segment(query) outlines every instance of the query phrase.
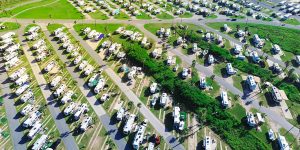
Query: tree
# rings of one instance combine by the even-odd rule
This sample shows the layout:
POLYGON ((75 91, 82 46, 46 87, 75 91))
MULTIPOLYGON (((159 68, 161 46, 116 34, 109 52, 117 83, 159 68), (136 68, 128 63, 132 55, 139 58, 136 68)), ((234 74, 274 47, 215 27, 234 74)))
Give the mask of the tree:
POLYGON ((259 100, 259 106, 261 107, 265 105, 265 103, 262 99, 260 102, 259 100))
POLYGON ((133 103, 134 102, 130 101, 128 103, 128 110, 131 110, 133 105, 133 103))
POLYGON ((286 70, 289 66, 291 62, 290 61, 286 61, 285 64, 285 69, 283 70, 286 70))
POLYGON ((237 25, 236 26, 237 31, 241 30, 240 29, 240 25, 239 24, 237 25))
POLYGON ((193 60, 192 63, 192 67, 195 67, 196 63, 196 60, 193 60))

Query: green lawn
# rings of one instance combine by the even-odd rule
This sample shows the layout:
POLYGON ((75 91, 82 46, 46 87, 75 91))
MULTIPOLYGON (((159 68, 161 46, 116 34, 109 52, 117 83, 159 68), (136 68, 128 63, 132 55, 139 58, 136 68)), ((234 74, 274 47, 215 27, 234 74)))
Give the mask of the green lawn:
POLYGON ((212 14, 206 17, 204 18, 209 19, 216 19, 218 16, 214 14, 212 14))
POLYGON ((5 8, 9 8, 22 3, 27 2, 32 0, 1 0, 0 3, 0 9, 5 8))
POLYGON ((119 14, 114 16, 115 19, 126 20, 131 18, 125 13, 121 11, 120 12, 119 14))
MULTIPOLYGON (((285 51, 291 52, 291 53, 300 55, 300 39, 299 41, 300 30, 287 28, 283 27, 266 25, 260 24, 256 24, 248 23, 248 27, 253 36, 253 34, 258 34, 261 38, 266 39, 268 36, 270 40, 265 43, 270 45, 270 43, 277 44, 285 51)), ((246 23, 226 23, 234 32, 230 34, 233 36, 235 33, 237 24, 241 26, 239 27, 244 30, 247 25, 246 23)), ((219 22, 217 23, 208 23, 208 26, 220 30, 221 27, 225 24, 224 22, 219 22)))
POLYGON ((141 14, 136 16, 137 19, 146 19, 144 20, 152 19, 152 17, 144 12, 140 12, 141 14))
POLYGON ((190 12, 186 12, 183 14, 178 16, 181 18, 189 18, 193 17, 193 14, 189 13, 190 12))
POLYGON ((161 12, 160 14, 156 15, 157 18, 162 19, 171 19, 175 18, 171 15, 165 12, 161 12))
POLYGON ((42 1, 33 3, 18 7, 14 9, 5 13, 0 13, 0 17, 10 17, 10 16, 18 14, 18 15, 14 17, 18 18, 22 18, 41 19, 51 19, 49 18, 58 19, 83 19, 84 17, 79 11, 66 0, 57 0, 59 1, 53 0, 44 0, 42 1), (30 10, 25 10, 28 9, 30 10))
POLYGON ((106 20, 110 18, 105 14, 102 12, 97 10, 96 12, 89 13, 89 14, 93 19, 97 19, 106 20))
POLYGON ((283 128, 280 128, 279 133, 286 138, 287 141, 290 146, 294 148, 293 149, 298 147, 299 149, 299 143, 297 143, 297 139, 295 139, 295 137, 293 135, 283 128))
POLYGON ((242 15, 233 15, 235 16, 231 16, 228 18, 237 19, 244 19, 246 17, 242 15))
POLYGON ((297 19, 291 18, 293 19, 288 19, 284 21, 283 22, 287 24, 296 25, 300 25, 300 23, 297 19))
MULTIPOLYGON (((11 22, 6 22, 2 24, 4 25, 2 26, 5 26, 5 29, 0 29, 0 33, 1 32, 12 30, 15 30, 19 28, 20 28, 20 24, 19 23, 11 22)), ((1 26, 1 22, 0 24, 1 26)))
POLYGON ((240 104, 236 103, 233 107, 227 110, 228 112, 234 116, 237 120, 241 121, 243 117, 244 118, 246 115, 246 111, 240 104))

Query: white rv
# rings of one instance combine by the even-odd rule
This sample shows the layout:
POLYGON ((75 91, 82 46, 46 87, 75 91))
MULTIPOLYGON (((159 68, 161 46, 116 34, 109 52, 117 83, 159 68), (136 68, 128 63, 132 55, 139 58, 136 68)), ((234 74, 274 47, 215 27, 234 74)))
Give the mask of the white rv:
POLYGON ((22 103, 23 102, 24 103, 31 99, 34 99, 34 95, 32 91, 30 90, 29 90, 24 94, 22 95, 20 99, 22 103))
POLYGON ((42 149, 42 148, 46 142, 48 137, 47 135, 42 135, 33 145, 32 150, 38 150, 42 149))
POLYGON ((9 76, 10 80, 14 80, 13 81, 15 80, 25 73, 26 69, 23 67, 19 69, 13 73, 9 76))
POLYGON ((78 67, 79 70, 83 70, 88 64, 89 63, 85 60, 83 60, 78 67))
POLYGON ((73 102, 72 102, 68 105, 69 106, 65 108, 64 111, 64 115, 68 116, 68 115, 72 114, 77 106, 77 104, 73 102))
POLYGON ((105 80, 101 78, 100 80, 99 78, 99 80, 95 88, 94 87, 94 92, 97 93, 98 93, 104 88, 105 84, 105 80))
POLYGON ((44 69, 45 72, 49 72, 50 71, 54 68, 55 64, 54 60, 53 62, 52 60, 51 62, 47 64, 47 65, 44 69))
POLYGON ((80 55, 76 57, 73 62, 75 65, 80 64, 78 63, 82 60, 82 56, 80 55))
POLYGON ((94 68, 92 65, 87 65, 84 69, 84 74, 87 76, 91 74, 93 72, 94 68))
POLYGON ((167 93, 162 93, 161 97, 160 98, 160 105, 164 107, 168 102, 169 101, 169 97, 168 97, 167 93))
POLYGON ((22 85, 28 81, 29 77, 29 75, 27 74, 25 74, 23 75, 15 81, 15 84, 19 85, 18 86, 22 85))
POLYGON ((226 91, 222 91, 221 94, 221 102, 223 107, 228 107, 229 105, 229 103, 228 96, 226 91))
POLYGON ((34 125, 29 131, 28 135, 27 136, 28 138, 33 139, 34 136, 41 130, 42 126, 42 125, 38 120, 34 125))
POLYGON ((92 117, 88 117, 84 119, 81 124, 80 128, 82 131, 86 131, 89 126, 92 122, 92 117))
POLYGON ((29 118, 28 118, 23 122, 22 126, 26 128, 33 126, 38 120, 41 116, 42 114, 38 111, 35 112, 30 114, 29 118))
POLYGON ((54 93, 53 93, 55 97, 59 97, 62 93, 63 95, 63 93, 66 89, 68 87, 64 84, 61 84, 55 91, 54 93))
POLYGON ((147 124, 148 121, 146 120, 144 121, 139 125, 138 130, 135 135, 133 142, 133 148, 135 149, 139 149, 140 143, 141 145, 144 139, 144 134, 146 130, 147 124))
POLYGON ((117 120, 120 121, 122 120, 124 116, 125 110, 122 106, 118 111, 116 117, 117 120))
POLYGON ((134 123, 136 115, 132 114, 131 114, 127 120, 123 129, 123 133, 125 134, 129 134, 133 128, 134 123))
POLYGON ((155 93, 157 89, 157 85, 159 84, 156 83, 152 83, 150 86, 150 93, 153 94, 155 93))
POLYGON ((34 107, 33 109, 33 106, 30 104, 26 105, 20 112, 20 114, 24 116, 33 111, 34 107))
POLYGON ((29 83, 26 83, 24 84, 18 88, 15 92, 15 93, 18 97, 20 95, 28 89, 30 85, 29 83))
POLYGON ((62 79, 62 76, 56 76, 55 79, 54 77, 50 83, 51 88, 52 87, 56 87, 58 84, 58 82, 59 84, 62 79))
POLYGON ((82 114, 87 112, 88 111, 88 107, 87 104, 82 104, 77 107, 79 108, 77 108, 75 113, 74 114, 74 119, 77 120, 79 119, 82 114))
POLYGON ((69 91, 65 93, 63 97, 61 99, 61 103, 64 104, 68 102, 72 101, 72 97, 74 93, 74 91, 70 90, 69 91))

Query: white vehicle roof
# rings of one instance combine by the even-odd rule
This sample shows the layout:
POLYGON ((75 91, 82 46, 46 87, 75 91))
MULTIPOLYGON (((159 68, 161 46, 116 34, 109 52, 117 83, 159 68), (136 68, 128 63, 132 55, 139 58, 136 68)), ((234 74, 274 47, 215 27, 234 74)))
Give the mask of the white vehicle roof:
POLYGON ((222 91, 221 94, 222 104, 223 106, 227 106, 228 104, 228 96, 226 91, 222 91))
POLYGON ((24 83, 29 79, 29 75, 27 74, 23 74, 25 75, 20 76, 20 78, 15 81, 16 84, 20 86, 21 85, 24 83))
POLYGON ((73 62, 76 66, 82 59, 82 56, 81 55, 77 56, 74 60, 73 62))
POLYGON ((77 109, 74 115, 74 117, 77 121, 79 119, 82 114, 88 110, 87 104, 81 104, 77 109))
POLYGON ((67 88, 65 84, 63 84, 59 86, 54 93, 55 96, 60 96, 66 89, 67 88))
POLYGON ((82 131, 86 131, 86 130, 90 124, 92 119, 91 117, 88 117, 84 119, 81 124, 80 128, 82 131))
POLYGON ((168 99, 168 97, 166 93, 162 93, 161 97, 160 98, 160 103, 161 105, 165 105, 167 103, 168 99))
POLYGON ((212 141, 210 136, 206 136, 204 140, 203 141, 203 145, 205 149, 206 150, 210 150, 211 148, 211 143, 212 141))
POLYGON ((89 64, 90 65, 87 65, 84 69, 85 75, 89 75, 94 69, 94 67, 93 66, 89 64))
POLYGON ((33 145, 32 150, 40 150, 46 142, 48 137, 47 135, 42 135, 33 145))
POLYGON ((25 103, 27 101, 31 98, 34 98, 34 95, 32 91, 30 90, 29 89, 26 93, 21 96, 20 100, 25 103))
POLYGON ((26 83, 24 84, 18 88, 15 92, 16 95, 18 96, 22 94, 25 90, 29 88, 29 83, 26 83))
POLYGON ((180 121, 180 108, 176 106, 176 107, 173 108, 173 113, 172 113, 174 120, 174 124, 178 124, 180 121))
POLYGON ((41 115, 42 114, 38 111, 35 112, 30 114, 30 116, 23 122, 23 126, 25 127, 29 127, 33 125, 39 118, 41 115))
POLYGON ((64 109, 64 114, 66 115, 70 115, 68 114, 72 113, 76 106, 76 103, 72 102, 64 109))
POLYGON ((79 68, 81 71, 86 65, 87 67, 88 62, 85 60, 84 60, 80 63, 79 68))
POLYGON ((9 61, 11 59, 15 57, 17 57, 18 53, 14 51, 15 52, 10 53, 9 52, 7 56, 6 54, 3 58, 5 61, 9 61))
POLYGON ((16 78, 20 77, 23 73, 24 74, 26 70, 26 68, 22 67, 21 68, 17 70, 8 77, 12 80, 18 79, 16 78))
POLYGON ((52 70, 55 65, 55 63, 56 62, 52 61, 51 62, 47 64, 47 66, 43 69, 47 72, 48 72, 52 70))
POLYGON ((68 102, 72 100, 72 96, 74 93, 74 91, 70 90, 66 93, 65 94, 62 98, 61 101, 64 105, 67 101, 68 102))
POLYGON ((100 78, 102 79, 99 79, 98 83, 94 89, 94 91, 95 93, 99 93, 101 89, 102 90, 104 87, 105 83, 104 79, 100 78))
POLYGON ((41 39, 37 41, 32 47, 35 49, 36 49, 45 44, 45 43, 44 39, 41 39))
POLYGON ((52 87, 53 87, 57 86, 58 82, 59 84, 62 79, 62 76, 55 76, 57 77, 53 78, 50 84, 52 87))
POLYGON ((116 120, 122 120, 123 116, 124 116, 125 110, 122 106, 118 111, 117 114, 116 118, 118 119, 116 120))
POLYGON ((36 122, 33 127, 29 130, 28 137, 32 139, 38 132, 41 128, 42 126, 43 125, 39 122, 36 122))
POLYGON ((7 33, 1 36, 0 39, 3 40, 11 37, 15 35, 15 33, 13 32, 7 32, 7 33))
POLYGON ((22 115, 26 115, 31 111, 33 110, 33 106, 31 104, 27 104, 20 112, 22 115))
POLYGON ((150 91, 152 94, 155 93, 157 87, 157 83, 152 83, 150 86, 150 91))
POLYGON ((127 120, 125 125, 123 129, 123 132, 126 134, 128 134, 132 129, 135 119, 136 115, 132 114, 131 114, 127 120))
POLYGON ((147 125, 147 124, 148 123, 144 122, 140 124, 138 128, 138 130, 135 135, 134 139, 133 144, 134 149, 138 149, 140 144, 142 144, 143 138, 144 140, 144 135, 147 125))

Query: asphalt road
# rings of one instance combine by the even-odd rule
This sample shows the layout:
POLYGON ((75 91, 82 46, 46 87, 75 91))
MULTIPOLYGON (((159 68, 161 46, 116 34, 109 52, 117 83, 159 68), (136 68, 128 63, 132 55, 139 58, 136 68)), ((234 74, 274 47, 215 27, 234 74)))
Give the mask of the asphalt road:
POLYGON ((21 42, 22 42, 23 46, 23 51, 29 62, 36 80, 40 87, 43 95, 46 99, 48 105, 47 106, 49 110, 57 128, 60 134, 62 140, 67 150, 77 150, 79 149, 72 134, 69 127, 68 127, 66 122, 61 111, 58 106, 57 106, 49 86, 47 82, 44 78, 42 74, 41 70, 38 65, 27 44, 25 41, 25 37, 21 35, 23 35, 25 27, 23 25, 18 31, 17 33, 21 42))

